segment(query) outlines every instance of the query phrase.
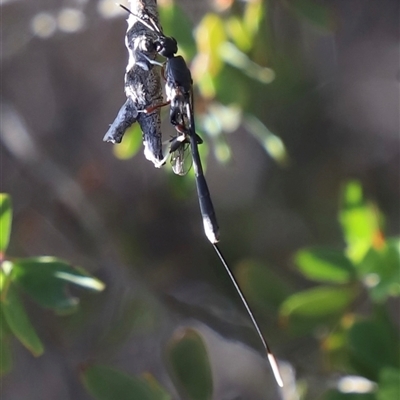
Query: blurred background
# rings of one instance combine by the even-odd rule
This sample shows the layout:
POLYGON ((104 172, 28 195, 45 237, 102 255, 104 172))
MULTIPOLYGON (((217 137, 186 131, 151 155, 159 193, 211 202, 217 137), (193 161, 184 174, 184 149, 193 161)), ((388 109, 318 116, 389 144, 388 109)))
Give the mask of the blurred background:
MULTIPOLYGON (((45 354, 35 359, 16 339, 10 342, 13 364, 2 378, 1 399, 92 399, 82 374, 83 363, 107 365, 131 376, 145 376, 158 382, 174 398, 197 398, 183 395, 178 378, 171 371, 171 349, 186 334, 204 343, 212 374, 212 391, 211 399, 396 399, 378 391, 385 379, 377 372, 350 362, 345 344, 340 350, 346 356, 333 358, 326 339, 341 326, 347 332, 357 318, 384 318, 397 334, 383 344, 395 355, 398 344, 399 308, 398 258, 394 257, 394 284, 385 296, 371 297, 361 275, 343 283, 352 293, 345 305, 311 320, 297 314, 291 324, 293 295, 316 287, 316 282, 299 269, 299 251, 319 245, 341 253, 349 247, 342 211, 347 181, 364 193, 357 200, 373 208, 378 231, 384 239, 398 235, 400 190, 399 169, 399 2, 395 0, 368 1, 349 0, 158 1, 164 32, 175 37, 193 73, 198 132, 206 142, 201 146, 208 183, 220 225, 222 250, 244 290, 262 330, 279 361, 286 386, 282 392, 277 389, 262 348, 229 279, 203 233, 193 174, 174 176, 169 161, 160 171, 144 158, 140 130, 134 125, 119 146, 101 140, 126 98, 123 90, 127 53, 124 43, 127 14, 112 1, 68 0, 64 2, 3 0, 1 4, 1 191, 12 195, 13 221, 8 257, 54 255, 84 268, 107 285, 100 294, 79 292, 80 309, 72 315, 58 317, 26 297, 25 304, 32 323, 44 344, 45 354), (347 375, 358 376, 363 389, 345 390, 340 384, 347 375)), ((163 137, 167 142, 173 131, 163 110, 163 137)), ((358 258, 347 254, 355 266, 368 251, 358 258)))

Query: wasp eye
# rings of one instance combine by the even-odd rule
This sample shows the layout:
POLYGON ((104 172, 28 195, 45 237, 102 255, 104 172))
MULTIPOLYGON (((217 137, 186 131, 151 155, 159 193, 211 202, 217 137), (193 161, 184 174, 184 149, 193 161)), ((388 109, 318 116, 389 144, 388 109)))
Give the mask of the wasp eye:
POLYGON ((173 54, 177 53, 178 49, 178 47, 176 39, 173 37, 171 37, 170 40, 170 47, 173 54))

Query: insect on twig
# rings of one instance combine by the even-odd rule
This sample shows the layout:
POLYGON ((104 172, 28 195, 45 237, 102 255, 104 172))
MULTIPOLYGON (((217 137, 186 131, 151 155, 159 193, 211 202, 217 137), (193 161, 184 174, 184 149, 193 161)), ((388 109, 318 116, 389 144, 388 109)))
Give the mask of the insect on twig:
MULTIPOLYGON (((168 60, 162 65, 153 59, 148 59, 149 63, 162 66, 166 82, 166 90, 167 102, 148 108, 149 113, 155 108, 170 103, 170 121, 176 128, 178 135, 171 143, 171 150, 177 151, 189 141, 191 150, 195 175, 198 197, 205 233, 215 250, 230 278, 249 316, 266 351, 273 373, 278 385, 282 387, 283 383, 276 360, 263 336, 249 305, 217 244, 219 240, 219 229, 215 212, 206 180, 204 174, 198 149, 199 137, 196 133, 193 108, 193 90, 191 73, 183 57, 176 54, 178 50, 177 42, 174 38, 165 36, 160 26, 149 16, 145 19, 135 16, 146 26, 157 34, 154 46, 156 52, 168 60)), ((133 12, 121 5, 126 10, 130 13, 133 12)))
MULTIPOLYGON (((125 75, 125 92, 127 99, 119 111, 117 116, 102 140, 115 143, 121 143, 126 130, 134 123, 138 122, 142 130, 145 157, 152 162, 156 167, 160 167, 166 162, 162 152, 162 141, 160 109, 154 108, 151 113, 143 113, 139 111, 163 101, 161 81, 159 74, 152 67, 148 60, 154 59, 157 54, 152 44, 155 38, 154 32, 131 12, 128 19, 128 27, 125 39, 125 43, 129 54, 129 60, 125 75)), ((155 19, 157 14, 156 0, 139 0, 131 3, 135 5, 135 13, 146 16, 150 8, 155 19)))

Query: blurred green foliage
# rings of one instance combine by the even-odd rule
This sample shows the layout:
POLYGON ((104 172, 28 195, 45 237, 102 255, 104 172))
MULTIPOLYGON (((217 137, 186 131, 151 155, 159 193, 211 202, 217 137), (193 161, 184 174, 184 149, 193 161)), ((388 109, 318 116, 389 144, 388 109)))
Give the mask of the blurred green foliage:
POLYGON ((52 309, 55 313, 63 314, 75 311, 80 300, 69 295, 66 289, 68 284, 98 292, 104 290, 104 284, 88 274, 82 269, 74 267, 64 261, 54 257, 18 258, 7 257, 6 252, 11 232, 12 212, 11 200, 8 194, 0 194, 0 209, 1 255, 0 260, 1 264, 0 277, 0 313, 1 321, 0 325, 1 343, 0 371, 3 375, 12 369, 12 356, 10 342, 13 336, 35 356, 41 356, 44 351, 44 346, 28 316, 23 303, 23 294, 26 294, 43 307, 52 309))
MULTIPOLYGON (((104 284, 86 273, 83 269, 74 267, 62 260, 48 256, 29 258, 15 258, 5 257, 11 231, 12 215, 11 198, 6 194, 0 194, 1 269, 0 274, 0 349, 0 373, 5 374, 12 369, 12 354, 10 340, 14 337, 36 357, 44 353, 44 346, 28 316, 23 301, 23 294, 27 295, 42 307, 50 309, 58 314, 68 314, 76 311, 80 299, 71 296, 67 290, 67 285, 74 285, 81 288, 99 292, 104 289, 104 284)), ((172 337, 166 352, 169 368, 178 391, 183 392, 186 399, 201 400, 211 399, 213 388, 211 369, 205 344, 201 335, 193 329, 188 329, 172 337)), ((92 364, 81 364, 81 378, 84 385, 95 398, 101 400, 116 399, 167 400, 172 398, 155 378, 148 374, 141 378, 133 377, 107 366, 92 364)), ((119 322, 116 326, 118 331, 109 332, 118 343, 130 331, 129 327, 136 323, 135 319, 124 314, 123 319, 129 323, 124 329, 119 322)), ((128 308, 128 314, 132 315, 132 306, 138 316, 137 310, 140 305, 136 300, 128 308)))
POLYGON ((138 378, 130 376, 122 372, 110 367, 101 365, 85 365, 81 367, 81 378, 84 385, 94 398, 101 400, 130 400, 134 399, 149 400, 167 400, 171 398, 159 385, 154 383, 154 380, 147 380, 143 378, 138 378))
MULTIPOLYGON (((345 249, 322 247, 305 248, 298 251, 293 259, 299 274, 319 285, 296 293, 291 286, 260 263, 248 259, 237 266, 236 275, 250 301, 258 309, 267 312, 278 309, 282 327, 293 335, 313 335, 318 337, 322 356, 330 372, 364 377, 377 384, 371 393, 346 393, 338 389, 329 390, 323 398, 327 400, 357 399, 390 400, 400 398, 399 334, 388 314, 388 301, 400 295, 400 238, 386 238, 383 232, 384 219, 376 205, 366 200, 360 184, 355 181, 345 184, 339 217, 346 245, 345 249), (372 310, 368 313, 359 311, 361 305, 372 310)), ((200 134, 206 134, 216 158, 222 162, 230 161, 231 151, 223 136, 243 126, 279 165, 288 166, 290 161, 282 140, 267 128, 257 106, 262 92, 275 80, 275 73, 268 63, 270 52, 268 25, 269 1, 255 0, 246 2, 224 14, 208 13, 200 21, 194 30, 182 9, 172 1, 159 6, 161 22, 165 33, 178 39, 180 53, 191 63, 196 99, 196 119, 200 134)), ((103 284, 83 271, 53 257, 14 259, 5 256, 11 232, 12 210, 9 195, 0 194, 0 296, 1 338, 0 367, 3 374, 12 368, 11 340, 14 336, 36 357, 43 353, 44 347, 25 309, 22 297, 24 293, 40 305, 59 314, 74 312, 79 301, 67 293, 66 286, 70 285, 101 292, 103 284)), ((176 389, 184 398, 196 400, 211 399, 213 392, 211 368, 206 345, 201 334, 192 328, 173 335, 165 351, 165 360, 176 389)), ((100 400, 133 398, 166 400, 173 397, 149 373, 137 378, 109 366, 90 363, 81 366, 81 380, 90 394, 100 400)), ((322 30, 332 30, 334 18, 328 8, 312 0, 281 0, 288 10, 322 30)), ((141 145, 140 127, 136 123, 125 135, 122 144, 114 147, 117 158, 126 159, 137 153, 141 145)), ((129 335, 136 316, 132 317, 140 305, 135 301, 128 305, 108 340, 116 342, 129 335)), ((185 192, 185 180, 179 180, 181 192, 173 191, 176 197, 185 192)), ((205 143, 200 149, 203 157, 207 154, 208 148, 205 143)), ((279 102, 279 91, 273 94, 279 102)))
MULTIPOLYGON (((315 335, 320 342, 320 351, 328 369, 350 379, 353 374, 370 382, 366 394, 356 388, 349 391, 340 388, 328 391, 323 398, 327 400, 352 399, 388 400, 397 398, 399 394, 400 364, 399 354, 400 350, 399 332, 393 325, 388 314, 386 305, 389 298, 400 296, 400 255, 399 238, 385 238, 382 229, 383 218, 375 205, 364 198, 361 185, 354 180, 345 184, 339 217, 346 242, 345 250, 325 247, 313 247, 299 250, 292 258, 298 270, 306 279, 324 284, 297 293, 285 282, 262 264, 249 260, 241 262, 236 269, 238 280, 250 301, 258 309, 268 313, 278 308, 283 328, 293 335, 315 335), (368 314, 358 312, 358 306, 366 301, 373 310, 368 314), (360 215, 367 219, 367 224, 360 215), (360 229, 360 225, 368 228, 360 229)), ((195 329, 186 329, 175 334, 166 347, 165 356, 169 372, 176 389, 183 398, 196 400, 211 399, 213 395, 213 380, 206 346, 201 335, 195 329)), ((103 400, 111 399, 124 386, 134 399, 140 391, 142 399, 166 399, 171 398, 154 378, 149 379, 130 377, 108 367, 93 365, 83 369, 82 376, 86 386, 96 399, 103 400), (153 384, 159 389, 156 395, 152 388, 153 384)))
MULTIPOLYGON (((170 374, 181 397, 190 400, 212 400, 213 384, 210 364, 206 347, 202 337, 195 329, 186 329, 175 334, 171 339, 166 349, 165 355, 168 365, 170 374)), ((141 377, 130 376, 112 367, 95 364, 81 366, 81 378, 85 387, 98 400, 130 399, 151 400, 168 400, 172 398, 151 374, 145 374, 141 377)))
MULTIPOLYGON (((320 285, 296 293, 290 285, 263 265, 253 260, 242 261, 236 268, 238 280, 250 301, 257 309, 267 312, 278 310, 282 327, 293 335, 313 335, 319 338, 321 354, 331 372, 338 372, 345 376, 354 374, 369 379, 377 385, 371 393, 347 393, 339 389, 329 390, 325 395, 325 400, 354 399, 386 400, 399 398, 400 361, 399 354, 399 334, 388 316, 387 301, 400 295, 400 238, 386 238, 383 233, 383 217, 375 204, 365 200, 360 182, 352 181, 345 185, 338 219, 341 225, 346 245, 344 249, 325 247, 303 248, 295 254, 293 260, 299 273, 305 278, 320 285), (373 310, 367 315, 358 311, 361 304, 373 310)), ((228 162, 232 154, 224 136, 242 127, 257 140, 269 155, 281 166, 290 166, 290 160, 282 140, 265 126, 259 104, 263 93, 275 79, 275 72, 269 65, 271 49, 268 22, 270 1, 254 0, 239 4, 233 1, 226 1, 224 13, 206 13, 194 29, 182 9, 171 0, 159 6, 161 23, 166 35, 175 37, 179 45, 179 51, 190 63, 196 97, 196 123, 200 134, 205 134, 217 159, 221 162, 228 162)), ((193 330, 189 330, 178 338, 174 337, 166 351, 170 372, 178 390, 185 399, 207 399, 212 397, 212 382, 206 349, 199 334, 193 330), (193 370, 198 372, 197 378, 193 379, 193 370)), ((325 5, 312 0, 281 0, 282 5, 295 16, 322 31, 330 32, 336 27, 333 11, 325 5)), ((117 155, 121 158, 128 158, 137 152, 140 144, 130 131, 125 139, 126 145, 117 155)), ((172 180, 174 196, 184 195, 186 187, 182 180, 172 180)), ((275 100, 279 103, 280 88, 275 87, 275 100)), ((281 73, 293 67, 288 64, 281 73)), ((288 77, 297 75, 293 70, 288 77)), ((282 76, 279 85, 285 80, 282 76)))
POLYGON ((123 160, 128 159, 134 156, 140 149, 142 145, 142 139, 141 130, 139 124, 134 124, 125 132, 123 141, 117 146, 113 146, 114 155, 118 158, 123 160))
POLYGON ((184 398, 195 400, 201 400, 212 399, 213 389, 212 373, 210 363, 205 345, 201 336, 195 329, 187 329, 177 334, 171 339, 167 349, 167 358, 169 362, 170 370, 177 387, 184 398))
POLYGON ((11 230, 12 217, 12 213, 11 200, 7 194, 1 193, 0 196, 0 251, 3 257, 4 253, 8 246, 11 230))
POLYGON ((355 374, 369 379, 377 384, 376 391, 364 395, 348 394, 337 391, 329 391, 324 399, 369 398, 367 399, 399 398, 400 358, 400 345, 398 329, 393 326, 388 314, 387 303, 389 299, 400 295, 400 238, 386 238, 383 232, 382 223, 383 219, 376 205, 366 200, 359 182, 350 180, 344 187, 342 203, 339 216, 346 244, 345 250, 330 248, 312 248, 299 250, 294 257, 295 264, 301 274, 312 281, 330 283, 326 286, 319 286, 292 294, 284 300, 280 307, 282 322, 295 334, 314 333, 318 327, 325 326, 327 332, 320 340, 322 353, 331 371, 337 371, 343 374, 355 374), (361 303, 365 308, 365 302, 373 310, 367 315, 357 311, 361 303))

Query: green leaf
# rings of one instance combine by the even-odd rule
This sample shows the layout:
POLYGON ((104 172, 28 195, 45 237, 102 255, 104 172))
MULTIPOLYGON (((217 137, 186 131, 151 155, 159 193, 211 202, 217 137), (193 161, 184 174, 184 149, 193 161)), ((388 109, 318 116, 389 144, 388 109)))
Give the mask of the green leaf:
POLYGON ((263 18, 267 14, 264 6, 264 2, 260 1, 252 1, 246 3, 242 20, 237 16, 231 16, 225 21, 225 25, 227 32, 232 40, 239 49, 246 52, 250 51, 254 47, 255 41, 254 39, 256 34, 260 32, 260 24, 263 18))
POLYGON ((231 158, 231 150, 229 146, 226 142, 221 135, 214 142, 214 154, 218 162, 223 163, 227 163, 231 158))
POLYGON ((376 397, 374 393, 345 393, 335 390, 330 390, 324 395, 323 400, 376 400, 376 397))
POLYGON ((182 397, 189 400, 206 400, 212 398, 213 388, 212 376, 210 363, 205 345, 201 336, 198 332, 193 329, 186 329, 179 334, 174 335, 169 344, 167 351, 167 355, 172 375, 174 378, 178 388, 182 391, 182 397))
POLYGON ((256 80, 264 84, 268 84, 272 82, 275 78, 275 72, 270 68, 261 66, 256 63, 249 58, 246 54, 242 52, 233 44, 229 42, 225 42, 220 45, 219 50, 219 54, 222 60, 226 63, 240 70, 244 74, 251 78, 256 80))
POLYGON ((266 4, 261 1, 254 1, 250 2, 247 2, 244 13, 243 18, 243 22, 245 26, 248 36, 252 38, 253 44, 254 46, 254 37, 258 32, 259 34, 261 22, 268 12, 266 8, 266 4))
POLYGON ((272 133, 260 120, 253 116, 247 115, 244 124, 246 129, 258 140, 265 150, 270 157, 277 162, 280 166, 284 167, 289 166, 290 160, 283 142, 280 138, 272 133))
POLYGON ((361 277, 364 283, 367 287, 372 298, 376 302, 383 302, 390 296, 400 296, 400 242, 398 238, 387 240, 383 247, 378 249, 374 248, 370 248, 370 249, 364 258, 357 266, 361 277))
POLYGON ((64 261, 53 257, 39 257, 35 258, 19 259, 14 262, 14 267, 12 273, 13 280, 29 295, 42 306, 61 312, 74 310, 80 300, 68 294, 67 289, 67 284, 71 284, 80 287, 96 291, 100 291, 104 289, 104 284, 81 270, 73 267, 64 261))
POLYGON ((231 133, 237 130, 240 126, 242 120, 241 107, 234 103, 227 106, 216 102, 208 104, 207 113, 202 115, 201 121, 204 128, 210 136, 218 136, 222 132, 226 132, 231 133), (206 121, 208 118, 209 122, 207 124, 206 121))
POLYGON ((9 195, 4 193, 0 193, 0 253, 4 253, 8 247, 11 230, 12 218, 12 210, 11 199, 9 195))
POLYGON ((98 400, 160 400, 164 398, 162 396, 158 396, 156 391, 151 389, 147 382, 141 379, 126 374, 111 367, 99 365, 82 366, 81 377, 84 385, 91 395, 98 400))
POLYGON ((356 294, 353 288, 345 287, 337 287, 321 286, 293 294, 284 301, 280 308, 280 312, 283 317, 299 316, 307 318, 308 317, 322 317, 326 315, 342 312, 353 300, 356 294))
POLYGON ((142 142, 142 134, 140 126, 138 123, 134 123, 125 133, 122 142, 114 146, 113 149, 114 155, 118 158, 123 160, 131 158, 138 152, 141 146, 142 142))
POLYGON ((295 262, 305 277, 316 281, 340 283, 348 283, 354 278, 355 274, 354 266, 342 251, 319 247, 301 250, 295 255, 295 262))
POLYGON ((400 370, 392 368, 385 368, 380 372, 379 379, 379 389, 377 395, 377 400, 387 400, 400 399, 400 370))
POLYGON ((18 294, 13 285, 9 285, 7 292, 7 296, 2 300, 2 310, 6 321, 11 331, 24 346, 35 356, 40 356, 44 350, 43 345, 30 322, 22 302, 18 294))
POLYGON ((253 44, 252 38, 247 32, 246 26, 242 20, 237 16, 232 16, 228 17, 230 18, 225 22, 225 26, 230 37, 234 41, 235 46, 242 51, 246 52, 250 50, 253 44))
POLYGON ((374 244, 374 240, 380 231, 379 222, 379 214, 377 210, 374 206, 366 204, 363 198, 362 188, 360 183, 356 181, 350 181, 346 186, 344 192, 342 209, 339 216, 347 245, 347 253, 349 257, 353 262, 357 263, 361 261, 369 249, 374 244))
POLYGON ((0 293, 2 297, 4 296, 8 289, 8 287, 11 281, 10 273, 11 273, 13 267, 13 263, 12 262, 8 260, 4 260, 1 264, 0 275, 0 293))
MULTIPOLYGON (((217 14, 211 13, 207 13, 199 23, 196 30, 196 40, 198 51, 202 57, 197 58, 203 60, 201 72, 197 73, 198 70, 195 68, 194 74, 196 82, 200 82, 204 73, 207 72, 214 78, 222 68, 223 63, 219 55, 220 47, 226 40, 224 24, 221 18, 217 14)), ((198 65, 195 67, 199 68, 198 65)))
POLYGON ((149 385, 154 394, 156 399, 163 400, 171 400, 171 395, 166 391, 164 387, 162 387, 159 383, 154 377, 154 376, 148 373, 142 375, 144 379, 149 385))
POLYGON ((348 335, 349 350, 353 367, 360 373, 370 379, 377 381, 380 371, 386 367, 393 367, 398 368, 400 361, 398 357, 399 351, 399 344, 398 335, 390 325, 383 320, 363 320, 355 323, 350 329, 348 335))

